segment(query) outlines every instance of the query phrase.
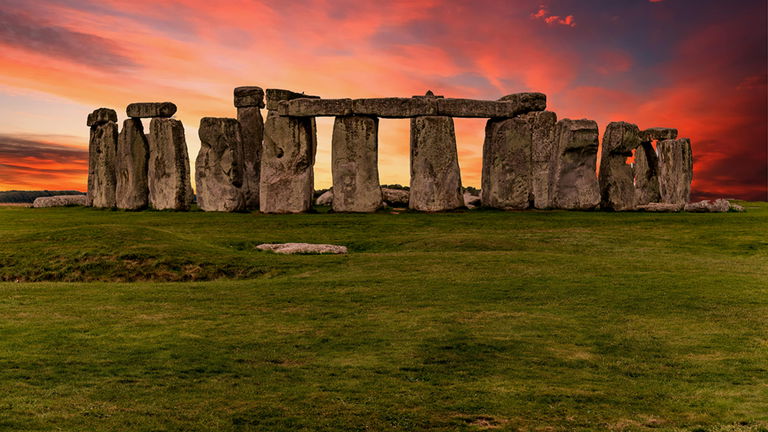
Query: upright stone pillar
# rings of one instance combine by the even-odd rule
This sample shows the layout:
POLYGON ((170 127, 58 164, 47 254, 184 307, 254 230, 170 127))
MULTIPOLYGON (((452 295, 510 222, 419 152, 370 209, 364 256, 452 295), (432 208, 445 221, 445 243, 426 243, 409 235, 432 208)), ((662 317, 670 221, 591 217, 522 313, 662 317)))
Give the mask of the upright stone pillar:
POLYGON ((603 139, 599 178, 601 197, 601 209, 620 211, 633 210, 635 206, 635 197, 634 174, 632 166, 626 163, 627 158, 632 156, 632 151, 640 145, 639 129, 636 125, 624 122, 610 122, 606 128, 603 139))
POLYGON ((678 130, 671 128, 662 128, 656 127, 642 131, 640 134, 641 145, 636 149, 634 170, 635 172, 635 196, 636 206, 645 205, 649 203, 658 203, 661 199, 659 187, 658 170, 658 160, 657 153, 653 146, 652 141, 660 141, 677 138, 678 130))
POLYGON ((424 116, 411 119, 410 147, 411 151, 411 172, 409 208, 422 211, 440 211, 456 209, 464 206, 453 119, 445 116, 424 116))
POLYGON ((87 124, 90 128, 88 186, 86 205, 103 208, 111 208, 116 206, 116 179, 115 162, 117 149, 118 127, 116 123, 117 117, 115 110, 105 108, 100 108, 89 114, 87 124))
POLYGON ((291 117, 278 115, 277 108, 280 102, 300 98, 317 98, 313 96, 309 96, 284 90, 266 89, 268 115, 264 127, 264 139, 261 158, 260 189, 260 211, 266 213, 298 213, 308 211, 312 205, 314 181, 313 174, 317 143, 315 117, 291 117))
POLYGON ((532 138, 531 157, 531 191, 534 202, 534 207, 538 209, 545 209, 553 206, 552 195, 550 188, 554 168, 556 152, 555 127, 557 120, 556 113, 548 111, 533 111, 520 117, 528 122, 531 129, 532 138))
POLYGON ((505 119, 491 119, 487 122, 483 153, 481 200, 483 206, 507 210, 528 208, 532 199, 532 173, 531 160, 532 136, 530 124, 521 117, 505 119))
POLYGON ((265 107, 263 90, 259 87, 239 87, 234 90, 234 103, 237 110, 237 116, 241 126, 243 162, 243 179, 242 190, 244 194, 246 210, 255 210, 259 208, 259 198, 260 170, 262 147, 264 131, 264 121, 260 109, 265 107))
POLYGON ((190 166, 183 125, 179 120, 168 118, 152 118, 150 125, 149 147, 150 151, 148 173, 149 203, 152 208, 159 210, 188 210, 191 204, 193 196, 190 178, 190 166))
POLYGON ((562 119, 556 123, 556 164, 554 172, 552 189, 555 208, 579 210, 588 210, 596 208, 600 201, 600 193, 596 173, 596 168, 598 145, 598 131, 597 122, 590 120, 580 120, 562 119))
POLYGON ((659 170, 659 181, 661 202, 671 204, 685 204, 689 201, 690 193, 690 187, 693 176, 693 161, 690 140, 687 138, 681 138, 661 141, 657 143, 659 170))
POLYGON ((196 162, 195 180, 198 206, 205 211, 235 212, 245 210, 246 206, 243 190, 243 150, 240 124, 237 119, 204 117, 200 120, 199 135, 201 146, 196 162))
POLYGON ((116 190, 116 203, 118 208, 130 210, 139 210, 147 207, 149 202, 148 177, 148 169, 149 147, 148 140, 145 134, 141 120, 137 118, 131 118, 125 120, 118 138, 116 168, 116 177, 117 181, 116 190))
POLYGON ((332 142, 333 210, 339 212, 374 212, 382 205, 382 196, 378 171, 378 118, 363 116, 340 116, 335 119, 332 142))

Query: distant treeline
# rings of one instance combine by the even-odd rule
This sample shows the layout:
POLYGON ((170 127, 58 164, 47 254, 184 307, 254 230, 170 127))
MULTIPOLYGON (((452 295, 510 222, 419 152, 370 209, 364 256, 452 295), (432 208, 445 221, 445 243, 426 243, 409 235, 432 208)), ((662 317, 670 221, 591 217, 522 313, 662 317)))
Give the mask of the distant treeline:
POLYGON ((64 191, 50 191, 46 190, 42 191, 19 191, 13 190, 11 191, 0 191, 0 203, 32 203, 36 198, 41 197, 64 195, 85 195, 81 192, 72 190, 64 191))

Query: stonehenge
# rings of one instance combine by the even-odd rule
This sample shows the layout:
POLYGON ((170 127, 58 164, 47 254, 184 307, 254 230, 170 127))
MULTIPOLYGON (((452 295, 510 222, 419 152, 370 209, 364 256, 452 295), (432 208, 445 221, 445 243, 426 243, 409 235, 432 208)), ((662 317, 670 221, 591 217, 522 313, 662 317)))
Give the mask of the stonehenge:
POLYGON ((448 98, 431 93, 409 97, 325 99, 289 90, 247 86, 234 88, 235 117, 202 117, 198 131, 201 146, 195 162, 195 191, 192 187, 189 157, 183 124, 173 117, 178 109, 172 102, 144 102, 128 104, 122 130, 118 131, 116 111, 103 107, 88 114, 87 125, 90 129, 87 205, 96 207, 138 210, 146 208, 181 211, 190 209, 196 192, 197 206, 204 211, 232 212, 257 210, 263 213, 302 213, 313 209, 314 167, 317 150, 316 117, 334 117, 331 145, 332 187, 321 202, 331 205, 334 212, 374 212, 384 206, 406 206, 412 210, 430 212, 483 207, 507 210, 529 209, 683 211, 689 199, 694 166, 689 138, 679 138, 677 129, 656 127, 642 130, 630 122, 609 122, 600 143, 595 120, 558 119, 556 113, 547 110, 547 96, 533 92, 511 94, 495 100, 448 98), (410 119, 410 187, 395 193, 380 186, 378 166, 379 119, 410 119), (481 189, 474 196, 463 192, 453 118, 487 118, 482 153, 481 189), (142 119, 150 119, 148 135, 145 131, 142 119))

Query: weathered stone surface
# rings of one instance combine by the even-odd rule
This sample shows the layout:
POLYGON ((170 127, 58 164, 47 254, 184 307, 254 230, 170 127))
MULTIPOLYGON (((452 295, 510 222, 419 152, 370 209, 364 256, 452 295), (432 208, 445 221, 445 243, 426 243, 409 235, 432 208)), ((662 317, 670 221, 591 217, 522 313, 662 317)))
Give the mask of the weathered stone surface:
POLYGON ((463 194, 464 205, 468 208, 473 209, 479 207, 482 203, 481 197, 470 193, 466 191, 463 194))
POLYGON ((532 136, 529 123, 520 117, 508 119, 492 119, 488 121, 483 149, 482 184, 481 192, 482 206, 507 210, 528 208, 532 197, 531 188, 531 158, 532 136))
POLYGON ((391 207, 408 207, 409 202, 410 198, 410 191, 408 190, 387 188, 383 188, 381 189, 384 202, 391 207))
POLYGON ((729 203, 730 205, 730 211, 737 212, 745 212, 745 208, 742 206, 738 204, 734 203, 729 203))
POLYGON ((640 144, 639 129, 636 125, 624 122, 611 122, 606 127, 603 139, 599 178, 601 197, 601 208, 605 210, 624 211, 635 209, 635 192, 633 167, 626 163, 627 158, 632 156, 632 151, 640 144))
POLYGON ((713 201, 705 200, 693 203, 689 203, 685 205, 684 210, 687 212, 728 212, 731 207, 730 203, 724 199, 717 199, 713 201))
MULTIPOLYGON (((508 96, 499 101, 445 98, 427 95, 409 98, 326 99, 289 98, 283 99, 285 102, 274 102, 274 106, 279 108, 279 114, 283 116, 305 117, 355 115, 370 116, 384 118, 410 118, 424 116, 441 116, 483 118, 510 118, 527 112, 543 110, 546 106, 546 97, 539 93, 527 93, 508 96)), ((267 107, 270 109, 269 89, 267 95, 267 107)))
POLYGON ((378 171, 378 118, 361 116, 343 116, 336 118, 333 131, 332 146, 333 210, 339 212, 375 212, 382 204, 382 197, 378 171))
POLYGON ((658 141, 676 139, 678 135, 678 130, 673 128, 654 127, 652 128, 646 129, 640 132, 640 140, 643 142, 650 142, 654 140, 660 140, 658 141))
POLYGON ((314 182, 313 172, 317 143, 315 122, 313 118, 281 117, 274 111, 269 111, 265 122, 263 152, 261 159, 260 188, 260 211, 266 213, 294 213, 305 212, 311 208, 314 182))
POLYGON ((118 137, 116 168, 116 204, 119 209, 137 210, 147 207, 149 203, 148 172, 149 144, 140 119, 126 119, 123 123, 123 127, 118 137))
POLYGON ((534 206, 538 210, 553 207, 552 195, 550 188, 554 168, 556 152, 555 126, 557 119, 555 112, 543 111, 535 111, 521 116, 529 125, 532 137, 531 158, 531 192, 533 194, 534 206))
POLYGON ((149 203, 152 208, 159 210, 188 210, 193 198, 190 175, 190 166, 183 124, 178 120, 166 118, 153 118, 150 124, 148 175, 149 203))
POLYGON ((241 128, 243 163, 243 179, 242 190, 244 194, 246 210, 255 210, 259 208, 260 186, 260 169, 264 128, 264 121, 259 107, 255 106, 241 107, 237 109, 238 118, 241 128))
POLYGON ((690 187, 693 176, 693 161, 690 140, 686 138, 671 140, 665 140, 657 143, 657 147, 659 167, 659 182, 661 202, 677 204, 684 204, 688 202, 690 194, 690 187))
POLYGON ((409 208, 424 211, 438 211, 449 210, 463 207, 463 202, 460 172, 458 161, 454 124, 452 118, 439 116, 426 116, 411 119, 410 147, 411 151, 411 175, 409 208))
POLYGON ((658 174, 658 159, 656 152, 651 143, 646 141, 641 143, 635 152, 635 162, 634 166, 635 180, 635 199, 636 205, 642 205, 653 202, 659 202, 660 198, 658 174))
POLYGON ((114 121, 93 125, 90 130, 89 153, 89 160, 87 204, 94 207, 105 208, 116 207, 116 176, 115 163, 117 147, 118 127, 114 121))
POLYGON ((331 189, 323 193, 315 200, 315 204, 317 205, 324 206, 328 206, 332 205, 333 199, 333 190, 331 189))
POLYGON ((133 103, 128 105, 126 111, 128 117, 135 118, 170 118, 176 113, 177 109, 176 105, 170 102, 152 103, 133 103))
POLYGON ((87 126, 91 127, 110 122, 117 122, 117 116, 115 110, 107 108, 99 108, 88 114, 87 121, 87 126))
POLYGON ((261 244, 257 246, 257 249, 265 251, 271 251, 280 254, 344 254, 348 253, 347 247, 339 245, 325 244, 295 243, 283 243, 281 244, 261 244))
POLYGON ((199 130, 199 135, 201 146, 195 165, 196 169, 195 176, 198 207, 205 211, 213 211, 230 212, 241 211, 245 209, 245 198, 241 187, 243 183, 243 156, 241 130, 240 123, 235 119, 206 117, 201 119, 199 130))
POLYGON ((238 108, 250 107, 265 108, 264 97, 264 92, 262 88, 254 86, 245 86, 241 87, 234 88, 234 106, 238 108))
POLYGON ((62 207, 60 206, 83 206, 87 205, 87 195, 57 195, 59 196, 39 197, 35 199, 32 205, 33 208, 62 207))
POLYGON ((598 128, 596 122, 584 119, 580 120, 562 119, 556 123, 556 162, 554 172, 552 190, 555 208, 585 210, 593 209, 600 203, 600 192, 596 174, 596 168, 598 145, 598 128))
POLYGON ((312 99, 320 99, 319 96, 307 95, 303 93, 297 93, 292 91, 281 89, 266 89, 266 106, 268 110, 274 111, 278 110, 279 104, 283 101, 290 101, 296 99, 303 99, 307 98, 312 99))
POLYGON ((638 205, 635 209, 648 212, 679 212, 683 210, 684 206, 683 204, 674 204, 664 203, 653 202, 642 205, 638 205))

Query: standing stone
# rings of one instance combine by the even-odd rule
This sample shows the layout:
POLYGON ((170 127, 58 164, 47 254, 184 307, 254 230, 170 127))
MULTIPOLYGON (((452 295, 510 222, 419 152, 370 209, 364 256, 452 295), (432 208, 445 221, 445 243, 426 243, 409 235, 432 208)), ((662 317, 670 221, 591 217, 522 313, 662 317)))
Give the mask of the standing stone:
POLYGON ((519 117, 507 119, 490 119, 486 126, 486 133, 483 150, 483 158, 481 197, 482 206, 503 209, 523 209, 528 208, 531 200, 531 159, 532 137, 530 125, 527 121, 519 117))
POLYGON ((598 145, 598 127, 595 121, 584 119, 580 120, 562 119, 556 123, 556 159, 552 188, 554 207, 563 209, 586 210, 593 209, 600 203, 600 192, 596 174, 596 168, 598 145))
POLYGON ((378 171, 378 118, 362 116, 342 116, 335 119, 332 142, 332 158, 333 194, 332 207, 335 212, 375 212, 382 204, 382 196, 378 171))
POLYGON ((195 178, 198 206, 205 211, 217 211, 228 212, 241 211, 245 209, 245 197, 241 187, 243 183, 243 150, 240 124, 237 119, 204 117, 200 120, 199 135, 201 147, 195 163, 196 169, 195 178))
POLYGON ((687 137, 678 139, 666 140, 657 143, 659 171, 659 183, 661 202, 672 204, 687 204, 690 194, 690 187, 693 176, 693 161, 690 141, 687 137))
POLYGON ((639 129, 636 125, 624 122, 610 122, 606 128, 603 139, 599 178, 601 198, 601 208, 606 210, 623 211, 635 209, 635 198, 634 175, 632 166, 626 163, 627 158, 632 156, 632 151, 640 145, 639 129))
POLYGON ((241 127, 243 162, 243 181, 242 190, 244 194, 246 203, 246 209, 254 210, 259 208, 259 199, 260 169, 264 130, 264 121, 260 109, 264 107, 264 91, 258 87, 239 87, 234 90, 238 119, 241 127))
POLYGON ((651 143, 646 141, 641 143, 635 152, 635 163, 634 167, 635 177, 635 201, 637 206, 660 201, 660 196, 658 174, 658 158, 656 152, 651 143))
POLYGON ((116 207, 116 184, 115 161, 117 148, 118 128, 116 121, 117 116, 114 110, 103 108, 95 111, 89 115, 88 121, 90 125, 89 158, 87 204, 94 207, 107 208, 116 207))
POLYGON ((158 210, 188 210, 192 201, 193 196, 190 178, 190 166, 183 125, 179 120, 167 118, 152 118, 150 125, 149 145, 150 151, 148 173, 149 201, 151 207, 158 210))
POLYGON ((453 119, 445 116, 424 116, 411 119, 410 147, 411 151, 411 172, 409 208, 422 211, 439 211, 455 209, 464 206, 453 119))
POLYGON ((543 111, 537 111, 521 116, 530 126, 532 135, 531 158, 531 191, 533 195, 534 205, 538 210, 553 207, 552 194, 550 190, 551 178, 554 168, 556 152, 555 131, 555 126, 557 119, 555 112, 543 111))
POLYGON ((132 118, 124 120, 123 127, 118 138, 116 168, 117 185, 116 190, 116 203, 118 208, 132 210, 137 210, 147 207, 149 202, 149 195, 147 175, 148 171, 149 145, 141 120, 132 118))
POLYGON ((260 211, 266 213, 294 213, 305 212, 311 208, 314 184, 313 169, 317 144, 315 120, 311 117, 280 117, 275 110, 269 110, 264 128, 264 140, 261 158, 260 187, 260 211))

